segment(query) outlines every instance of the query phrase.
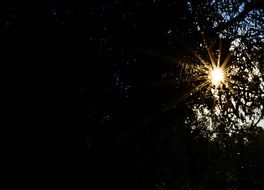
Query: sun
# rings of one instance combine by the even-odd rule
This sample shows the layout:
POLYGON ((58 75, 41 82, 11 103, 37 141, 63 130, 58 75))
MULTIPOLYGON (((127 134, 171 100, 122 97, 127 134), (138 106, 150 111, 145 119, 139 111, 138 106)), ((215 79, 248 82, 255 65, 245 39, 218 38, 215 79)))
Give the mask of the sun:
POLYGON ((220 84, 224 82, 225 75, 223 70, 219 67, 217 67, 213 69, 209 72, 209 80, 211 81, 212 85, 217 86, 221 85, 220 84))

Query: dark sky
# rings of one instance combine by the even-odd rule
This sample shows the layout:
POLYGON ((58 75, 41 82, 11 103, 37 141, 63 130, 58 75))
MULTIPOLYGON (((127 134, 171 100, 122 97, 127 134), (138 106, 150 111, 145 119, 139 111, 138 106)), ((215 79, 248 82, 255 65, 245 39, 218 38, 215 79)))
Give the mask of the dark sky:
POLYGON ((196 46, 201 40, 201 35, 194 32, 193 20, 188 15, 184 1, 156 0, 149 1, 137 0, 129 2, 114 0, 65 1, 61 0, 21 1, 10 0, 0 3, 0 44, 1 118, 0 122, 1 146, 1 172, 4 177, 0 179, 1 190, 18 189, 74 189, 163 189, 164 183, 169 184, 166 189, 174 189, 185 180, 186 170, 190 180, 199 181, 200 173, 204 171, 203 165, 208 157, 204 139, 192 139, 190 128, 185 128, 186 116, 193 116, 185 101, 178 102, 172 109, 168 109, 167 105, 186 94, 191 89, 180 81, 168 83, 180 74, 180 67, 173 60, 191 53, 182 44, 177 36, 183 36, 196 46))
MULTIPOLYGON (((173 88, 151 87, 151 83, 161 80, 162 74, 169 75, 169 69, 176 69, 159 55, 153 56, 151 52, 163 52, 168 49, 172 50, 177 44, 170 40, 173 29, 178 26, 185 27, 181 23, 181 3, 162 1, 134 1, 129 3, 122 1, 54 1, 50 0, 29 2, 12 1, 0 2, 0 10, 1 18, 0 22, 1 74, 1 136, 3 159, 1 166, 1 172, 5 177, 1 179, 1 189, 12 189, 16 186, 26 189, 102 189, 113 187, 120 189, 131 189, 142 187, 150 182, 144 178, 144 172, 151 173, 150 166, 154 163, 146 163, 150 156, 147 151, 151 146, 144 135, 149 133, 149 129, 144 129, 142 123, 155 112, 171 100, 176 92, 173 88), (144 167, 150 168, 146 172, 144 167)), ((150 134, 147 138, 151 139, 150 134)))

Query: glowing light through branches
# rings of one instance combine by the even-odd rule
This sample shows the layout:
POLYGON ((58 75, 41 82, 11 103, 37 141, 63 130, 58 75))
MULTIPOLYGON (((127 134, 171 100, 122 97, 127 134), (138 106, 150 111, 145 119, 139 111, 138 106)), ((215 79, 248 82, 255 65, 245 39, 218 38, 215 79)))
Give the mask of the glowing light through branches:
POLYGON ((225 75, 223 70, 220 68, 218 67, 212 70, 211 71, 209 74, 209 79, 213 85, 217 87, 218 86, 222 83, 224 82, 225 75))

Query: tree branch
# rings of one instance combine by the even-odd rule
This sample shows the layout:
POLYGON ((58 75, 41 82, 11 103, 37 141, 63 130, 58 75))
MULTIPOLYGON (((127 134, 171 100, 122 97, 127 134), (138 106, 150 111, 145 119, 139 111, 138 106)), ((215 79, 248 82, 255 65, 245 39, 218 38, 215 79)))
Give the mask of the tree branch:
POLYGON ((218 32, 223 30, 227 28, 244 19, 247 15, 249 13, 255 9, 258 9, 262 7, 264 3, 264 1, 262 0, 255 0, 255 1, 248 3, 245 5, 245 9, 239 14, 235 17, 227 22, 223 23, 219 25, 213 29, 214 32, 218 32))

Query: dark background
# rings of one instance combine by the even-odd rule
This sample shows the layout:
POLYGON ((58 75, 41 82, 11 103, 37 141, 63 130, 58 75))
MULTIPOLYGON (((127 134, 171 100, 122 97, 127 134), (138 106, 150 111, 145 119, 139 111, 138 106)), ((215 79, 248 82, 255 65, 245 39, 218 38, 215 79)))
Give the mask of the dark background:
MULTIPOLYGON (((4 176, 1 180, 1 190, 18 188, 25 189, 182 189, 199 183, 207 168, 208 141, 198 136, 193 135, 190 128, 185 127, 185 117, 192 114, 184 102, 180 102, 171 110, 160 112, 168 103, 184 95, 189 88, 181 84, 177 88, 172 85, 156 85, 164 74, 177 73, 181 69, 168 61, 171 57, 186 54, 186 50, 171 33, 176 30, 185 31, 192 28, 185 17, 184 1, 139 1, 127 2, 118 0, 114 1, 42 1, 0 1, 0 24, 1 120, 1 172, 4 176)), ((211 185, 220 189, 226 185, 220 174, 212 179, 211 185)), ((227 158, 221 153, 215 153, 215 163, 222 167, 220 162, 233 165, 228 159, 224 162, 220 157, 227 158)), ((257 176, 261 176, 262 166, 252 172, 257 176)), ((232 162, 239 164, 238 158, 232 158, 232 162)))
POLYGON ((2 111, 1 130, 2 151, 4 160, 2 164, 4 177, 1 181, 4 189, 11 189, 16 186, 27 189, 103 189, 113 187, 119 189, 133 189, 148 183, 147 174, 152 172, 142 168, 151 168, 154 163, 148 162, 146 157, 151 160, 148 150, 153 145, 145 139, 145 135, 152 136, 139 125, 145 116, 163 101, 164 92, 154 89, 144 89, 144 82, 151 80, 163 72, 155 69, 163 62, 136 50, 146 46, 167 46, 162 38, 166 38, 166 30, 158 27, 168 24, 159 16, 167 17, 165 8, 161 8, 156 15, 157 6, 152 2, 138 2, 128 3, 116 1, 87 2, 75 1, 42 1, 26 2, 8 1, 8 3, 1 2, 1 89, 1 107, 2 111), (144 147, 136 143, 142 143, 144 147))

